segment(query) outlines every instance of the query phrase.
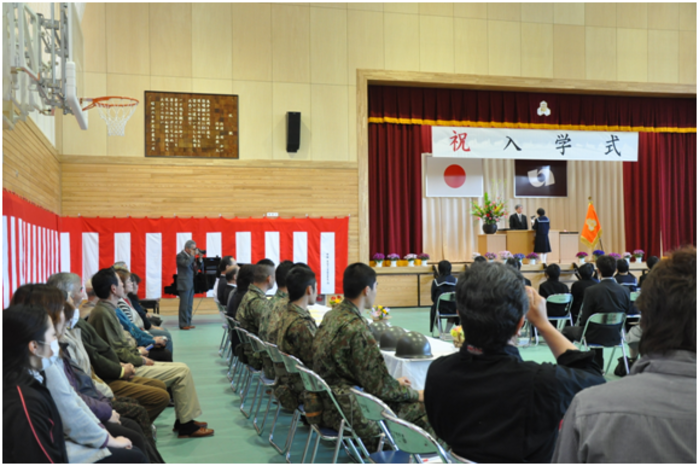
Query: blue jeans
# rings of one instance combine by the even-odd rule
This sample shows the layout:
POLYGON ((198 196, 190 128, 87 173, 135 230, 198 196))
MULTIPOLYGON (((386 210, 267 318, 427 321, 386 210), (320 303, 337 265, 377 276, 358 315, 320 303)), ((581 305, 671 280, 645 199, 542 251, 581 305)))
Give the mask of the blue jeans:
POLYGON ((160 336, 167 337, 168 341, 165 348, 169 350, 172 354, 173 352, 173 346, 172 337, 170 333, 167 329, 163 328, 162 330, 157 330, 152 327, 148 331, 152 336, 156 337, 160 336))
POLYGON ((193 286, 191 289, 183 291, 178 289, 180 299, 179 306, 179 326, 180 328, 191 325, 192 312, 193 306, 194 291, 193 286))

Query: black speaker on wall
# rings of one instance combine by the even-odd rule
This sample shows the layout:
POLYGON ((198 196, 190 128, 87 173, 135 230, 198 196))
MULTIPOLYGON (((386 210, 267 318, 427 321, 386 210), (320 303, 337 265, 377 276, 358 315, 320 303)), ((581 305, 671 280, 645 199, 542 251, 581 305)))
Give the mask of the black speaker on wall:
POLYGON ((287 145, 286 149, 288 153, 293 153, 297 152, 300 146, 300 136, 301 112, 287 112, 286 116, 287 118, 287 145))

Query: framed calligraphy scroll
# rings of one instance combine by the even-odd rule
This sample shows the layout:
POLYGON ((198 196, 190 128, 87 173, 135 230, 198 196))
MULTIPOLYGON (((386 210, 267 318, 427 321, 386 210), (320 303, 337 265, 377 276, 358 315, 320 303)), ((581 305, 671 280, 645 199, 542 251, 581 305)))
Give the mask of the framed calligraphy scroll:
POLYGON ((163 92, 145 91, 145 156, 150 157, 198 157, 239 158, 239 128, 238 95, 230 95, 163 92))

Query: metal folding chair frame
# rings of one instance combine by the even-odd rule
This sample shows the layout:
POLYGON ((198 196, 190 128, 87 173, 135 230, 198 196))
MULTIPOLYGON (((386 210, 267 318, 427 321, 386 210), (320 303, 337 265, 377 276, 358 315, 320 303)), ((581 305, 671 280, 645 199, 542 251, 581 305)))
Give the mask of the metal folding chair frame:
MULTIPOLYGON (((455 292, 447 292, 439 295, 435 310, 435 321, 433 327, 439 328, 438 329, 439 334, 438 338, 446 340, 451 339, 451 336, 443 332, 442 320, 450 318, 457 318, 460 316, 457 314, 440 314, 440 306, 442 302, 455 302, 455 292)), ((434 332, 432 332, 433 338, 434 336, 434 332)))
POLYGON ((624 344, 626 343, 624 326, 626 319, 626 314, 623 312, 615 312, 613 313, 596 313, 589 317, 585 324, 581 338, 581 342, 585 349, 594 348, 613 348, 612 354, 607 364, 604 374, 607 374, 614 358, 616 348, 621 347, 624 359, 625 366, 627 374, 629 373, 628 358, 624 344), (619 344, 608 346, 592 343, 588 343, 586 337, 587 330, 590 323, 600 325, 613 326, 620 325, 620 340, 619 344))
POLYGON ((391 433, 399 449, 412 455, 415 460, 418 464, 422 464, 424 459, 419 455, 437 454, 444 463, 452 463, 452 460, 442 446, 427 432, 413 424, 388 413, 384 413, 384 418, 388 429, 391 433))

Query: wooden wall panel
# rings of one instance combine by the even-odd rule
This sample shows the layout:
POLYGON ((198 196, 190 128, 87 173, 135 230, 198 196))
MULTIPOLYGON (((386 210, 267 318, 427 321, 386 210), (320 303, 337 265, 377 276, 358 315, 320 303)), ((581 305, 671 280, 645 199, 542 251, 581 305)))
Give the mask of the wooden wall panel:
POLYGON ((377 295, 375 302, 376 305, 383 305, 389 307, 418 307, 418 302, 417 285, 418 275, 410 274, 412 275, 380 275, 376 278, 378 282, 377 295))
POLYGON ((8 190, 54 213, 61 214, 61 203, 60 166, 56 151, 32 121, 28 118, 27 122, 18 122, 13 130, 4 130, 3 135, 3 188, 8 190))
POLYGON ((277 212, 283 217, 350 216, 349 237, 349 263, 359 261, 358 224, 358 184, 356 164, 343 164, 334 169, 332 164, 285 163, 235 163, 226 160, 194 161, 183 159, 178 164, 166 160, 64 156, 62 182, 64 216, 75 216, 158 217, 163 216, 198 217, 222 215, 226 217, 260 217, 271 211, 277 212))

